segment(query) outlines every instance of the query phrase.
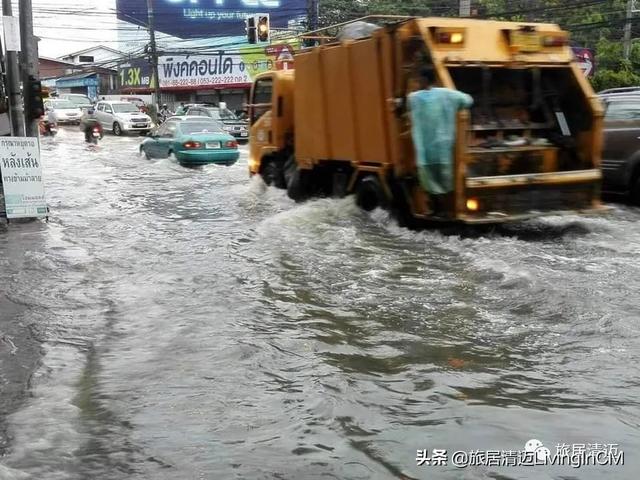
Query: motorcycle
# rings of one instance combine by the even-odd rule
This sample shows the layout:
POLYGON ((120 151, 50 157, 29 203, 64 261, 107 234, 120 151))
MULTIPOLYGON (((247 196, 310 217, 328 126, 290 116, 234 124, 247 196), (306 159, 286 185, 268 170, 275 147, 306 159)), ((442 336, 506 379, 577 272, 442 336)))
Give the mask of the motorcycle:
POLYGON ((104 134, 102 128, 100 124, 95 124, 90 126, 85 129, 85 141, 92 144, 97 145, 98 141, 102 139, 104 134))
POLYGON ((41 136, 46 136, 55 137, 58 132, 58 127, 55 122, 51 122, 47 119, 41 119, 39 122, 39 132, 41 136))

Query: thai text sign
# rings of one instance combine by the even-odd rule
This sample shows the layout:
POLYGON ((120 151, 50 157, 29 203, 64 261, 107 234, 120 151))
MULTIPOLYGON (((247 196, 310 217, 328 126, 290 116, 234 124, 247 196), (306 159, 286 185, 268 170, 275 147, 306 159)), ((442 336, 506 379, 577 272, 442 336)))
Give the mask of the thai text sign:
POLYGON ((6 210, 7 219, 18 218, 47 217, 47 210, 42 173, 42 167, 40 156, 39 142, 37 138, 25 137, 3 137, 0 141, 0 167, 6 210))
POLYGON ((160 85, 164 88, 209 86, 241 84, 248 84, 252 81, 248 67, 239 55, 233 54, 225 54, 221 52, 217 55, 205 56, 183 56, 161 57, 159 67, 160 85))

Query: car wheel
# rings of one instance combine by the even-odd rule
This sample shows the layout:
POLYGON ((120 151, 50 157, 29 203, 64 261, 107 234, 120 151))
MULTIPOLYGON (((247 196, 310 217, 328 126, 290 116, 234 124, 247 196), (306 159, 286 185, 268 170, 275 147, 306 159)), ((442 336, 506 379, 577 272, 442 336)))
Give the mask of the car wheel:
POLYGON ((122 134, 122 130, 118 122, 114 122, 113 127, 113 131, 114 135, 119 136, 123 135, 122 134))
POLYGON ((145 156, 143 157, 147 160, 151 160, 151 158, 147 152, 144 148, 140 148, 139 152, 140 156, 145 156))

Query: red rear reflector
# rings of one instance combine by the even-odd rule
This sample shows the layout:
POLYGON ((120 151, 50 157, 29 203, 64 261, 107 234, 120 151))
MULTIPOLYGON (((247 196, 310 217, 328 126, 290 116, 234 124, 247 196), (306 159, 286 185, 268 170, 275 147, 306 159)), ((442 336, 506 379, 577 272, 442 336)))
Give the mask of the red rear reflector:
POLYGON ((182 145, 187 149, 196 149, 201 147, 203 145, 199 142, 190 141, 186 142, 182 145))
POLYGON ((543 40, 544 47, 560 47, 567 46, 569 43, 567 37, 563 36, 546 36, 543 40))

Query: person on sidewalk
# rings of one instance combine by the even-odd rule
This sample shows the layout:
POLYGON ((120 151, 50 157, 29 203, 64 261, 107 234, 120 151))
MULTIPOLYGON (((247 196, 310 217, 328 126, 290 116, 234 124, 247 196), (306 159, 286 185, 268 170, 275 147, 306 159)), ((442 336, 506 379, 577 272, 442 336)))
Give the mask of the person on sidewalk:
POLYGON ((450 214, 453 206, 452 195, 454 187, 454 162, 453 155, 456 136, 456 114, 461 110, 469 108, 473 105, 473 98, 469 95, 458 91, 445 88, 435 88, 435 71, 431 68, 423 68, 420 73, 420 89, 408 95, 408 99, 412 128, 412 136, 416 151, 416 160, 420 184, 430 195, 433 210, 436 215, 450 214))

